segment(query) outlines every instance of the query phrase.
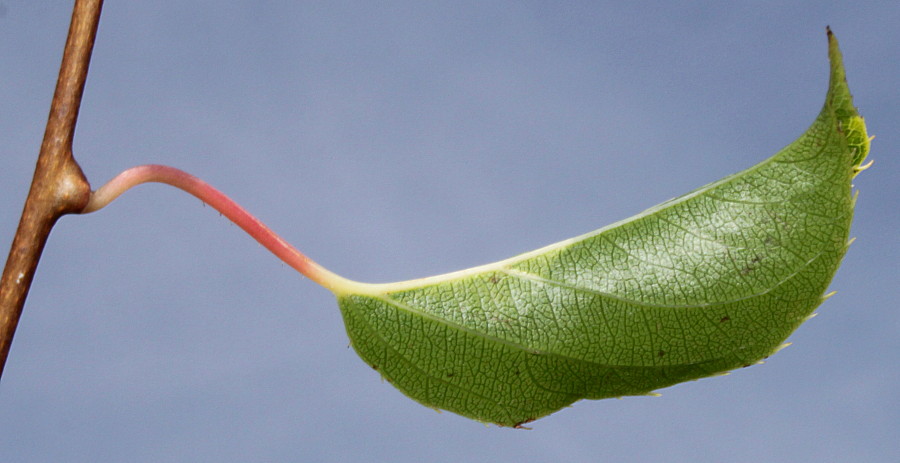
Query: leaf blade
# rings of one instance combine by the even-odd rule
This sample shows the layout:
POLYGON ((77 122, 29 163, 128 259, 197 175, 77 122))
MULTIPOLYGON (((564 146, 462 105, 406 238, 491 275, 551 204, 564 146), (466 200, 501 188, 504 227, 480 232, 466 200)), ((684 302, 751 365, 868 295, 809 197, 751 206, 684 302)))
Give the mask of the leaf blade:
POLYGON ((593 399, 644 394, 683 381, 708 376, 758 362, 780 348, 783 342, 818 306, 846 250, 853 205, 850 182, 869 151, 865 125, 853 106, 836 40, 829 30, 830 82, 825 105, 812 126, 793 143, 760 164, 594 232, 492 264, 441 276, 386 285, 354 285, 336 293, 352 344, 362 358, 405 394, 424 404, 499 425, 516 426, 555 411, 581 398, 593 399))

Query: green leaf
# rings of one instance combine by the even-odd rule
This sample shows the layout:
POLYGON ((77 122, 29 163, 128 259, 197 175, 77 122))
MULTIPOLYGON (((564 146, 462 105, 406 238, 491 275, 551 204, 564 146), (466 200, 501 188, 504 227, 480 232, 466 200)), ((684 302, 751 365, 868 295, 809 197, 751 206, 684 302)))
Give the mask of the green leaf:
POLYGON ((390 284, 341 283, 333 284, 352 344, 362 358, 402 392, 423 404, 499 425, 516 426, 551 413, 578 400, 650 394, 659 388, 751 365, 773 354, 820 303, 847 247, 854 202, 850 185, 870 147, 865 125, 852 104, 837 43, 829 29, 831 78, 824 108, 807 132, 780 152, 760 164, 605 228, 500 262, 435 277, 390 284))

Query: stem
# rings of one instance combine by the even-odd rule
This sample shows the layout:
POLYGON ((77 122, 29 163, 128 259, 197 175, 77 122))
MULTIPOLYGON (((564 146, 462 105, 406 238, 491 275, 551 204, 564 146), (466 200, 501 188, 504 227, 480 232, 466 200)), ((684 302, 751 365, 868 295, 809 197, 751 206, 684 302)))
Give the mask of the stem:
POLYGON ((61 63, 60 70, 33 179, 0 281, 0 375, 3 370, 17 325, 19 320, 40 258, 50 232, 57 219, 66 214, 80 212, 89 199, 90 186, 72 155, 72 142, 102 6, 102 0, 76 0, 61 63))
POLYGON ((174 167, 159 165, 142 165, 126 170, 95 191, 81 213, 90 213, 103 208, 128 189, 143 183, 154 182, 168 184, 189 193, 215 209, 237 225, 284 262, 313 281, 334 292, 346 292, 353 288, 363 285, 335 274, 316 263, 291 245, 229 197, 202 180, 174 167))

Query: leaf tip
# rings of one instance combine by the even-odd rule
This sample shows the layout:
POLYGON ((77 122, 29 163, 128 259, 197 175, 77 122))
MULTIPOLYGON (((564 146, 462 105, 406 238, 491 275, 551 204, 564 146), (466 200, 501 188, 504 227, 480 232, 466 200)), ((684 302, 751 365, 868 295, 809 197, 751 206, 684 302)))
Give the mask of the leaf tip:
POLYGON ((838 129, 844 136, 848 146, 852 153, 852 167, 854 176, 872 164, 868 164, 862 169, 861 165, 865 160, 870 150, 870 143, 873 138, 868 136, 864 119, 858 113, 857 109, 853 106, 852 97, 847 83, 845 70, 842 56, 837 39, 829 27, 826 28, 829 44, 830 76, 829 91, 827 100, 837 120, 838 129))

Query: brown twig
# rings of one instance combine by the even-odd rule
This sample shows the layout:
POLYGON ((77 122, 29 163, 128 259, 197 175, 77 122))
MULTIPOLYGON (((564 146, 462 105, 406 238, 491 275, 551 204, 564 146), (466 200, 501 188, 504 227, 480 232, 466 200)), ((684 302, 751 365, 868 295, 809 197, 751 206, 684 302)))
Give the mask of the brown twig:
POLYGON ((43 249, 52 228, 58 218, 65 214, 80 212, 89 201, 91 188, 72 154, 72 141, 102 6, 102 0, 76 0, 58 79, 32 183, 0 282, 0 376, 3 370, 17 324, 43 249))

